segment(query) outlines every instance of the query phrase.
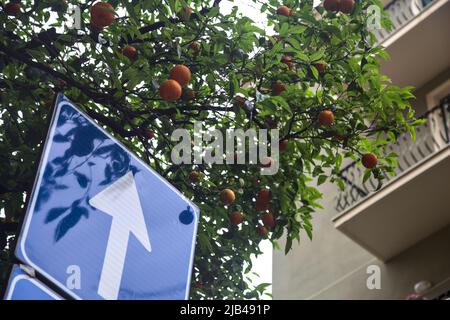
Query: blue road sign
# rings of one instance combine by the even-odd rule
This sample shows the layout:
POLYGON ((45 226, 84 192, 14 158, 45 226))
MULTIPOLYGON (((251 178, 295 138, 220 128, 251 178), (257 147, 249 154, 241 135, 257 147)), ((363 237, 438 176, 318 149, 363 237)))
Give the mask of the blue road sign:
POLYGON ((26 272, 21 269, 19 265, 14 265, 12 269, 11 274, 6 292, 4 298, 6 300, 62 300, 62 298, 38 280, 29 276, 26 272))
POLYGON ((18 259, 32 267, 49 280, 76 299, 188 299, 199 213, 197 207, 164 179, 82 112, 64 96, 59 94, 33 190, 15 253, 18 259))

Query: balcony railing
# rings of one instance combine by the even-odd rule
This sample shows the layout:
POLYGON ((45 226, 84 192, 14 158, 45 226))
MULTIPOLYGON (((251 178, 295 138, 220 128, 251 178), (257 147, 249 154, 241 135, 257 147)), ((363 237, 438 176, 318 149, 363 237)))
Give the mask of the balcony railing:
MULTIPOLYGON (((397 159, 398 163, 394 176, 387 175, 383 183, 383 188, 391 181, 417 164, 450 145, 450 95, 440 103, 441 104, 428 111, 421 117, 428 121, 416 127, 416 140, 413 142, 409 134, 402 134, 399 138, 396 143, 387 146, 385 150, 386 154, 393 152, 399 155, 397 159)), ((340 178, 345 182, 346 186, 344 190, 339 192, 336 198, 335 210, 341 212, 353 206, 363 200, 370 194, 381 188, 379 181, 372 176, 367 181, 363 182, 364 169, 362 165, 353 162, 341 170, 339 174, 340 178)))
POLYGON ((439 1, 437 0, 393 0, 385 6, 385 10, 389 13, 392 23, 392 29, 388 31, 384 29, 376 30, 374 33, 378 44, 382 43, 385 40, 404 26, 418 15, 429 5, 433 2, 439 1))

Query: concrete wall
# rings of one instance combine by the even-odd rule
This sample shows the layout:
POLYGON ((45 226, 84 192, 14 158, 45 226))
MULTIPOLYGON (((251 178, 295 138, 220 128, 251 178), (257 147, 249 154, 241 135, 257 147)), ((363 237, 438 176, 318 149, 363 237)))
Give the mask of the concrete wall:
POLYGON ((450 226, 446 227, 432 236, 412 247, 385 264, 378 260, 358 245, 334 228, 331 221, 336 212, 330 209, 333 205, 333 194, 337 191, 331 186, 325 186, 322 191, 327 192, 322 204, 328 209, 316 213, 313 221, 314 229, 312 242, 303 234, 299 245, 294 245, 293 250, 285 257, 283 250, 275 250, 273 257, 273 293, 274 299, 403 299, 412 292, 414 284, 422 280, 427 280, 436 285, 450 277, 450 226), (369 290, 366 285, 368 276, 366 268, 370 265, 378 265, 381 270, 381 290, 369 290))
MULTIPOLYGON (((435 106, 427 106, 426 95, 432 91, 443 83, 450 78, 450 67, 442 72, 435 78, 427 83, 422 87, 414 90, 414 94, 417 98, 411 102, 412 106, 416 110, 416 114, 419 116, 426 112, 428 108, 435 106)), ((450 91, 447 93, 450 94, 450 91)))

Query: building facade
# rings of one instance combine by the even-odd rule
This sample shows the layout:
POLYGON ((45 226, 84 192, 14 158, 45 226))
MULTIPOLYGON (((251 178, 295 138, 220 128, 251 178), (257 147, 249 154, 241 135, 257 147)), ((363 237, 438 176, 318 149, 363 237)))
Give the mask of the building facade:
POLYGON ((273 257, 273 299, 404 299, 415 290, 428 299, 449 299, 450 278, 450 104, 450 0, 395 0, 390 2, 383 1, 392 19, 394 28, 391 32, 380 30, 375 33, 379 43, 385 47, 390 56, 390 60, 382 62, 382 73, 390 77, 393 83, 402 87, 412 84, 416 98, 412 103, 417 115, 429 120, 416 129, 416 140, 412 141, 408 134, 402 135, 395 144, 386 148, 386 152, 397 152, 399 165, 395 175, 380 186, 377 181, 370 179, 364 183, 362 178, 364 170, 360 164, 350 163, 339 173, 347 186, 343 192, 336 185, 326 184, 319 187, 324 195, 322 203, 324 209, 316 213, 313 222, 314 229, 312 242, 303 235, 300 244, 295 244, 292 251, 286 256, 282 250, 275 250, 273 257))

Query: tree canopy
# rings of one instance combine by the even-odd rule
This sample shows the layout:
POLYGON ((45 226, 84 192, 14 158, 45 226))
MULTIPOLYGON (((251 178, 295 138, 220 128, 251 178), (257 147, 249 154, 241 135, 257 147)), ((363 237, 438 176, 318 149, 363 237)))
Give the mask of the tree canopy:
MULTIPOLYGON (((278 248, 277 238, 286 237, 286 254, 302 232, 312 237, 312 219, 322 197, 316 186, 331 181, 344 188, 344 183, 337 175, 344 161, 365 159, 360 165, 367 166, 366 177, 373 175, 380 179, 394 170, 396 155, 383 153, 383 146, 394 141, 399 134, 406 131, 414 132, 414 117, 408 101, 412 98, 411 88, 400 88, 390 84, 388 78, 380 73, 380 59, 388 58, 384 49, 375 45, 375 38, 367 28, 368 6, 383 7, 378 0, 359 0, 348 9, 326 11, 321 3, 313 8, 313 0, 247 1, 261 7, 261 14, 267 15, 269 28, 265 31, 235 8, 227 15, 220 9, 221 1, 153 0, 111 1, 99 11, 92 10, 95 1, 2 1, 0 15, 0 113, 0 208, 5 217, 0 219, 1 278, 5 280, 18 223, 24 214, 24 200, 34 181, 35 167, 51 113, 51 105, 56 93, 63 93, 199 206, 201 214, 197 240, 191 294, 191 298, 259 298, 268 284, 252 283, 248 280, 252 255, 260 253, 259 244, 266 237, 278 248), (169 138, 177 127, 194 131, 194 121, 201 121, 204 128, 215 128, 223 132, 230 128, 278 128, 280 132, 280 169, 276 175, 261 175, 259 164, 230 165, 226 164, 173 164, 170 154, 176 142, 169 138), (69 28, 68 5, 80 7, 80 30, 69 28), (184 65, 192 73, 188 83, 183 85, 184 71, 174 76, 171 71, 175 65, 184 65), (225 188, 236 198, 231 202, 223 192, 225 188), (169 77, 178 81, 165 83, 169 77)), ((388 28, 389 19, 383 13, 381 24, 388 28)))

